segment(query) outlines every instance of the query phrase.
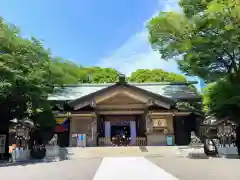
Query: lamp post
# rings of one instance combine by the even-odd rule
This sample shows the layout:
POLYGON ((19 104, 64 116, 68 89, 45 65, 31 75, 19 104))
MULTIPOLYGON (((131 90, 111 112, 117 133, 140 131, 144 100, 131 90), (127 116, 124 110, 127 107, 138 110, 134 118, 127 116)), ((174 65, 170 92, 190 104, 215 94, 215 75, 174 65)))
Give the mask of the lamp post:
POLYGON ((16 129, 16 140, 19 140, 19 146, 22 147, 24 141, 25 148, 26 147, 27 149, 27 141, 29 138, 29 132, 27 128, 23 126, 18 126, 16 129))

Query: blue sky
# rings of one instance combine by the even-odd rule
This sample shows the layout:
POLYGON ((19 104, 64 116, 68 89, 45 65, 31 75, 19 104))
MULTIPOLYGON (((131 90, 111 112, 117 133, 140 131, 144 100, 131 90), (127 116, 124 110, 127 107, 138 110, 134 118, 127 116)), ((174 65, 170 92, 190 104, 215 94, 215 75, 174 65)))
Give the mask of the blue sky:
POLYGON ((153 15, 162 10, 177 9, 177 0, 122 0, 118 1, 114 0, 47 0, 1 0, 0 11, 0 15, 4 17, 6 21, 16 24, 22 31, 23 36, 33 36, 44 41, 44 45, 52 50, 53 55, 59 56, 73 61, 80 64, 89 66, 96 65, 104 67, 113 67, 126 74, 128 74, 137 69, 142 68, 161 68, 168 71, 179 72, 176 65, 173 61, 167 62, 161 59, 159 54, 150 49, 147 39, 147 32, 145 26, 146 21, 150 19, 153 15))
MULTIPOLYGON (((28 37, 33 36, 43 41, 45 46, 51 49, 54 56, 58 56, 75 62, 85 66, 91 66, 112 67, 127 75, 136 70, 146 68, 151 69, 156 68, 160 68, 166 71, 180 73, 176 63, 172 60, 166 61, 161 59, 160 54, 152 50, 148 42, 148 34, 145 26, 147 21, 156 14, 161 11, 179 10, 178 4, 178 0, 67 0, 1 0, 0 9, 0 14, 5 20, 18 26, 22 31, 22 35, 28 37)), ((200 89, 200 84, 196 86, 200 89)))

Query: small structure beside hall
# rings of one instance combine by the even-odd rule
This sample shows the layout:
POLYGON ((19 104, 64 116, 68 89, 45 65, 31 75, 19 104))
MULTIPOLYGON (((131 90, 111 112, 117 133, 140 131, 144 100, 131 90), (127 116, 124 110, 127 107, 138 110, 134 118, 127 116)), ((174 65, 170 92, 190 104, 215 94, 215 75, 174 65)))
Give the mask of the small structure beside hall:
POLYGON ((202 118, 192 110, 188 109, 181 110, 176 106, 177 102, 193 102, 200 101, 201 98, 189 88, 189 83, 129 83, 125 81, 125 76, 121 75, 118 82, 114 83, 94 84, 86 84, 68 85, 56 93, 49 96, 48 100, 52 102, 55 106, 53 110, 55 113, 57 125, 55 132, 58 136, 58 142, 59 146, 67 146, 74 147, 82 145, 91 146, 110 146, 116 143, 116 137, 122 134, 127 137, 128 141, 124 141, 124 144, 133 145, 186 145, 190 143, 192 131, 198 132, 199 124, 202 118))
POLYGON ((30 151, 29 147, 30 131, 33 126, 34 126, 32 121, 27 118, 20 120, 15 119, 11 120, 12 125, 9 131, 9 144, 10 144, 9 148, 9 152, 11 155, 11 157, 14 162, 21 161, 26 161, 30 159, 30 151))

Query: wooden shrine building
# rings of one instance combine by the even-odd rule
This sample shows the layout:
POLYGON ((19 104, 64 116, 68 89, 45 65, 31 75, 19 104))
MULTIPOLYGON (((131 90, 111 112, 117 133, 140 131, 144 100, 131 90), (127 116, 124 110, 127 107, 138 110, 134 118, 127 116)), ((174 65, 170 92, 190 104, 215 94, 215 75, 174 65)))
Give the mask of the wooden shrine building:
POLYGON ((121 76, 116 84, 82 84, 64 87, 63 90, 49 96, 49 100, 55 104, 54 110, 57 110, 56 118, 58 125, 55 132, 59 134, 60 146, 77 146, 76 134, 87 134, 87 146, 110 145, 113 137, 121 130, 127 131, 130 138, 130 145, 139 145, 136 140, 141 139, 145 140, 145 145, 167 145, 167 137, 172 137, 174 144, 181 145, 187 145, 190 141, 191 131, 197 131, 200 117, 192 111, 187 109, 182 110, 176 107, 177 102, 190 102, 199 101, 200 99, 189 87, 187 83, 127 83, 124 76, 121 76))

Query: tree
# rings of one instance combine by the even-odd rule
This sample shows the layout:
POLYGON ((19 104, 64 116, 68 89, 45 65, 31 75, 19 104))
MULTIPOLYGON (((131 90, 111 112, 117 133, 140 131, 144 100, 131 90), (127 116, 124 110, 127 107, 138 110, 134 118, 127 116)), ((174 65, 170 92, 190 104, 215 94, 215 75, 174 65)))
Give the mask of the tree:
MULTIPOLYGON (((53 93, 55 84, 56 84, 53 72, 51 70, 51 61, 50 52, 42 46, 41 42, 34 38, 26 39, 19 36, 19 29, 12 25, 5 23, 0 19, 0 95, 0 134, 6 134, 8 138, 8 132, 10 121, 15 118, 20 119, 26 117, 35 116, 39 113, 50 110, 50 105, 47 99, 48 94, 53 93)), ((6 157, 8 152, 8 145, 6 145, 6 157)), ((54 121, 54 119, 45 119, 45 121, 54 121)), ((42 122, 42 126, 46 125, 42 122)))
POLYGON ((152 69, 154 70, 146 69, 139 69, 132 73, 128 79, 131 82, 136 82, 140 83, 147 82, 186 82, 186 78, 182 75, 174 73, 170 73, 162 70, 163 69, 152 69))
POLYGON ((51 68, 52 71, 55 75, 55 81, 59 83, 60 84, 71 84, 84 83, 89 82, 87 69, 72 62, 61 58, 54 58, 52 59, 51 68))
POLYGON ((70 61, 62 59, 63 58, 53 58, 51 66, 51 70, 53 71, 56 76, 55 77, 55 81, 60 83, 61 84, 67 84, 88 83, 113 83, 117 81, 118 79, 118 74, 119 74, 117 70, 110 68, 90 67, 86 67, 80 66, 70 61))
POLYGON ((114 83, 118 81, 119 73, 117 70, 110 68, 91 67, 90 68, 86 68, 87 73, 89 78, 89 82, 92 83, 114 83))
POLYGON ((228 77, 222 79, 208 85, 208 87, 204 90, 203 103, 205 112, 209 114, 213 115, 220 119, 225 118, 231 119, 237 123, 240 123, 239 119, 240 115, 240 103, 239 105, 240 99, 240 91, 239 76, 235 76, 230 81, 228 77), (234 82, 236 83, 231 83, 234 82))
POLYGON ((211 112, 217 115, 222 116, 221 112, 226 112, 226 107, 230 108, 229 104, 226 97, 236 99, 237 91, 231 96, 232 91, 229 90, 235 86, 237 82, 236 79, 240 73, 240 50, 240 43, 238 40, 240 37, 239 23, 240 17, 240 10, 239 1, 233 0, 195 0, 191 1, 187 0, 181 0, 180 5, 184 13, 170 12, 162 12, 148 23, 148 28, 150 37, 149 39, 154 49, 160 52, 165 59, 176 57, 179 59, 178 62, 180 69, 188 75, 193 76, 198 76, 205 80, 206 83, 215 82, 215 84, 210 86, 209 89, 204 96, 205 106, 209 106, 207 112, 211 112), (225 88, 220 88, 224 81, 228 83, 225 88), (228 93, 228 96, 220 98, 219 93, 224 94, 228 93), (218 97, 218 101, 215 101, 214 94, 218 97), (228 91, 223 89, 229 87, 228 91))
POLYGON ((239 22, 240 18, 240 8, 239 1, 235 0, 209 0, 203 1, 197 0, 193 1, 183 0, 180 3, 185 14, 174 12, 162 12, 148 23, 149 37, 150 42, 153 48, 161 53, 163 58, 167 59, 177 57, 182 59, 178 61, 181 70, 191 76, 198 76, 202 78, 207 82, 212 82, 221 78, 228 74, 238 73, 240 70, 240 65, 239 61, 240 53, 239 49, 240 45, 239 41, 240 35, 240 26, 239 22), (192 6, 196 1, 196 7, 192 6))
POLYGON ((195 15, 202 12, 207 9, 209 3, 213 1, 214 0, 180 0, 179 3, 180 7, 181 6, 184 13, 188 18, 190 18, 195 15))

